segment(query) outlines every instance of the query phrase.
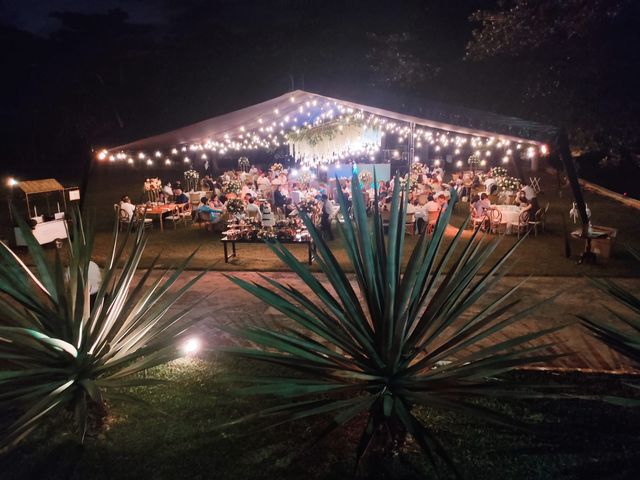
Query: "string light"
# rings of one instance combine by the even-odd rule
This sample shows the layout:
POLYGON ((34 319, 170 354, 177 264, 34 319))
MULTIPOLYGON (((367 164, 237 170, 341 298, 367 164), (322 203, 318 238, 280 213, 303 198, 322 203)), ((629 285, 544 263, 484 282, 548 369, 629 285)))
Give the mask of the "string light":
MULTIPOLYGON (((357 162, 364 158, 374 161, 381 148, 381 140, 387 133, 400 144, 406 142, 411 134, 417 148, 422 148, 423 144, 435 146, 433 151, 461 155, 464 149, 469 149, 478 156, 490 157, 495 153, 501 158, 512 155, 511 141, 493 136, 470 135, 421 126, 413 129, 403 122, 359 109, 337 101, 320 101, 312 95, 306 95, 301 98, 291 95, 285 105, 273 109, 273 115, 261 112, 260 116, 224 133, 196 142, 170 146, 171 155, 177 155, 181 152, 200 152, 199 158, 206 160, 213 154, 224 155, 230 152, 263 149, 270 149, 302 142, 308 137, 306 132, 319 127, 352 133, 354 128, 361 128, 361 138, 355 142, 348 136, 338 138, 344 138, 344 145, 339 144, 333 154, 326 157, 318 157, 314 154, 296 155, 296 161, 302 166, 317 168, 346 159, 357 162), (291 114, 302 114, 301 120, 291 114), (373 140, 369 142, 364 141, 371 136, 373 140)), ((109 155, 108 150, 99 150, 98 156, 101 160, 108 157, 110 161, 130 159, 132 157, 146 160, 152 157, 160 159, 164 156, 159 149, 150 156, 141 151, 125 151, 109 155)), ((527 158, 532 158, 538 153, 544 155, 548 153, 548 145, 533 146, 517 142, 516 149, 527 148, 527 158)), ((399 150, 392 150, 392 158, 400 158, 399 150)), ((184 164, 193 162, 189 157, 184 157, 184 164)), ((420 162, 416 154, 414 161, 420 162)), ((167 166, 171 163, 164 159, 167 166)))

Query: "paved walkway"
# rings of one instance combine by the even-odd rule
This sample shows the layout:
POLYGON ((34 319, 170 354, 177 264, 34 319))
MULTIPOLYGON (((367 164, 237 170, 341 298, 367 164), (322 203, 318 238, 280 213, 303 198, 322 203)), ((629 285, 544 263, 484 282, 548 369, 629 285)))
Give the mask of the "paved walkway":
MULTIPOLYGON (((190 314, 200 316, 202 320, 196 329, 209 347, 231 342, 227 335, 218 330, 217 325, 247 323, 272 324, 284 322, 284 318, 281 314, 237 287, 226 278, 223 273, 214 272, 206 274, 196 286, 181 299, 179 307, 196 303, 190 314)), ((588 281, 582 278, 562 277, 531 277, 520 289, 521 304, 523 308, 543 300, 559 290, 568 289, 551 304, 543 306, 518 324, 493 337, 494 342, 533 330, 576 321, 576 314, 581 313, 596 318, 608 315, 602 305, 624 312, 616 303, 589 285, 588 281)), ((625 373, 640 373, 632 369, 626 360, 603 344, 595 340, 579 324, 573 324, 551 336, 551 340, 558 344, 554 348, 558 353, 575 352, 570 356, 558 359, 548 366, 554 369, 625 373)), ((271 278, 294 285, 304 291, 308 292, 294 274, 282 272, 266 273, 271 278)), ((511 286, 521 281, 523 277, 506 277, 490 295, 495 298, 511 286)), ((621 279, 614 280, 636 292, 640 292, 640 279, 621 279)), ((237 272, 236 276, 249 280, 262 281, 257 273, 237 272)), ((192 277, 195 273, 187 272, 184 279, 192 277)))

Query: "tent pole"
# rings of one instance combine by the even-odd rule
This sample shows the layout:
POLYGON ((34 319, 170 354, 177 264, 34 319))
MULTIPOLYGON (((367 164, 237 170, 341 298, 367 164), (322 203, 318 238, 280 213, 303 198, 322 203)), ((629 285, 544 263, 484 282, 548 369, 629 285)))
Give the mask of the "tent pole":
POLYGON ((412 162, 413 164, 415 153, 415 123, 411 121, 410 125, 409 144, 409 152, 408 167, 409 175, 411 174, 412 162))
POLYGON ((31 218, 30 206, 29 201, 29 195, 27 192, 26 196, 26 200, 27 208, 28 218, 31 218))

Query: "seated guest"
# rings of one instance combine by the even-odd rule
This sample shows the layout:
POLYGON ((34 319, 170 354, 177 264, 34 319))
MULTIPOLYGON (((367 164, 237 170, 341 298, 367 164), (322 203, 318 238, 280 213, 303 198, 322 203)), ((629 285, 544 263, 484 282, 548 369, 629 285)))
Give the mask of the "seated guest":
POLYGON ((130 222, 134 219, 135 215, 135 205, 132 204, 130 199, 126 194, 121 198, 120 205, 120 210, 125 212, 127 216, 127 221, 130 222))
POLYGON ((248 202, 245 208, 245 211, 248 217, 253 217, 257 219, 258 221, 262 221, 262 214, 260 208, 255 204, 255 200, 253 197, 249 197, 248 202))
POLYGON ((496 180, 492 177, 491 173, 489 173, 487 178, 484 183, 486 192, 490 194, 494 193, 497 189, 497 185, 496 180))
POLYGON ((480 217, 484 216, 486 211, 491 207, 491 204, 486 193, 482 193, 480 196, 472 205, 476 212, 476 217, 480 217))
POLYGON ((529 203, 522 209, 522 212, 527 212, 528 214, 528 221, 534 221, 536 215, 540 208, 536 197, 533 197, 529 203))
POLYGON ((207 190, 212 191, 214 190, 215 186, 213 181, 209 175, 207 173, 202 180, 202 184, 207 190))
POLYGON ((423 208, 424 208, 425 212, 435 212, 440 210, 440 206, 434 199, 433 195, 429 195, 426 203, 423 208))
POLYGON ((518 192, 518 196, 515 200, 515 204, 521 206, 525 206, 529 204, 529 201, 527 200, 526 193, 522 190, 518 192))
POLYGON ((257 196, 255 190, 254 190, 252 182, 248 182, 243 185, 241 193, 244 196, 250 195, 251 197, 255 197, 257 196))
POLYGON ((444 194, 439 194, 437 198, 437 202, 440 208, 440 210, 446 210, 448 203, 444 194))
MULTIPOLYGON (((189 202, 189 197, 181 190, 179 190, 179 192, 181 193, 175 195, 174 201, 177 205, 181 205, 188 204, 189 202)), ((174 192, 177 191, 177 190, 174 190, 174 192)))
POLYGON ((172 186, 170 182, 168 182, 163 186, 162 191, 162 193, 167 197, 173 196, 173 190, 172 186))
POLYGON ((223 203, 220 199, 217 194, 213 194, 209 202, 209 204, 212 208, 221 209, 224 207, 223 203))
POLYGON ((524 192, 527 201, 530 202, 532 199, 536 197, 536 194, 534 189, 529 185, 525 183, 525 184, 522 185, 521 191, 524 192))
POLYGON ((221 220, 222 209, 218 208, 212 208, 209 204, 209 200, 205 197, 201 197, 200 202, 196 210, 199 213, 209 214, 209 221, 212 223, 216 223, 221 220))

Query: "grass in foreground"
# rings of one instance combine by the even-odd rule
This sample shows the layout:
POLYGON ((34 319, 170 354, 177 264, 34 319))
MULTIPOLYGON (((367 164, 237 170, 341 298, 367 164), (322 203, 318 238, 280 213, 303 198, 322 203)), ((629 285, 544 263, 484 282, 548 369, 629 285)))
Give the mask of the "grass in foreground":
MULTIPOLYGON (((88 438, 84 447, 77 446, 71 435, 50 437, 46 431, 7 455, 0 457, 0 470, 3 480, 32 479, 170 479, 189 478, 252 479, 256 478, 311 479, 348 478, 352 472, 358 428, 349 426, 339 435, 310 449, 308 444, 321 422, 299 423, 261 432, 236 427, 223 431, 212 431, 214 426, 255 410, 248 400, 236 400, 221 380, 221 374, 255 372, 256 365, 228 363, 211 357, 202 360, 182 359, 157 369, 152 374, 174 381, 170 386, 137 388, 136 393, 146 404, 111 405, 111 428, 98 438, 88 438)), ((629 409, 599 402, 572 400, 495 402, 492 406, 522 419, 538 430, 537 434, 492 427, 458 415, 453 417, 434 410, 420 410, 416 413, 433 424, 466 477, 476 479, 568 479, 633 478, 640 465, 637 453, 640 449, 640 409, 629 409)), ((521 372, 516 374, 544 384, 573 383, 580 394, 632 394, 621 377, 594 375, 521 372)), ((428 478, 431 473, 416 444, 410 443, 394 463, 377 469, 378 478, 428 478)))

